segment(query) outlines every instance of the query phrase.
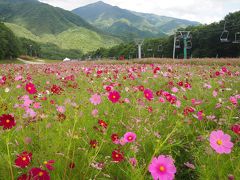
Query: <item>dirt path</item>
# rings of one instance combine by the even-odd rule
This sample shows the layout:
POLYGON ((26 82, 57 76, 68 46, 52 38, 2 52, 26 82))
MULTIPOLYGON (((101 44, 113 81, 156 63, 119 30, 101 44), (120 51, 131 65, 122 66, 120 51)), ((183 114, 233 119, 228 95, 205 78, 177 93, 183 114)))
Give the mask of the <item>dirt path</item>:
POLYGON ((29 61, 24 60, 20 58, 18 58, 16 59, 24 63, 25 64, 45 64, 45 61, 43 60, 37 60, 37 62, 29 61))

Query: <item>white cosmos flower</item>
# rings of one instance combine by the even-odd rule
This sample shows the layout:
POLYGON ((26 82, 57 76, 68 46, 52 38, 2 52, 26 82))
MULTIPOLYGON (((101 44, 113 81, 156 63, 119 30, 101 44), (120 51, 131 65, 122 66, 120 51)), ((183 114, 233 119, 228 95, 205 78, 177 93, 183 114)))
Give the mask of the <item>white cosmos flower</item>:
POLYGON ((7 93, 11 90, 9 88, 5 88, 5 92, 7 93))

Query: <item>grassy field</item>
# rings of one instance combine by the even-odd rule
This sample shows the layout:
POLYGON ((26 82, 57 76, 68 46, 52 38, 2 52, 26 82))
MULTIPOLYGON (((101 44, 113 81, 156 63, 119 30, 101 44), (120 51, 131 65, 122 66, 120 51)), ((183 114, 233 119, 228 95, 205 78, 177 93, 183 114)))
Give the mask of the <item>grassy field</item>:
POLYGON ((21 65, 16 64, 0 65, 0 153, 1 157, 0 166, 0 180, 15 179, 21 176, 39 179, 106 179, 135 180, 152 179, 157 176, 161 179, 168 177, 168 179, 193 180, 217 179, 222 180, 234 177, 240 179, 240 137, 239 111, 240 89, 239 84, 240 80, 239 59, 194 59, 189 61, 162 59, 147 59, 149 60, 117 61, 73 62, 36 65, 21 65), (159 157, 163 154, 167 161, 156 163, 154 157, 159 157), (220 131, 228 135, 209 138, 220 131), (155 164, 155 175, 150 169, 155 164), (169 165, 176 167, 176 174, 173 168, 169 165))

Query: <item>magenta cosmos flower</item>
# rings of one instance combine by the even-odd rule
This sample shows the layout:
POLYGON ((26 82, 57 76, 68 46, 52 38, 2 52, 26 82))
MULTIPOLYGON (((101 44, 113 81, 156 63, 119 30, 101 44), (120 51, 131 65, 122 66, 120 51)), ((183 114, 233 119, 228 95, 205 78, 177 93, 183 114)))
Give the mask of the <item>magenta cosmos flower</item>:
POLYGON ((92 97, 90 98, 90 102, 96 106, 97 105, 101 103, 101 96, 97 94, 96 94, 92 95, 92 97))
POLYGON ((150 102, 153 98, 153 93, 150 89, 146 89, 145 88, 144 93, 145 98, 149 100, 150 102))
POLYGON ((154 157, 150 164, 148 169, 152 176, 154 180, 173 180, 176 172, 176 168, 174 164, 174 160, 171 157, 163 155, 158 156, 160 157, 154 157))
POLYGON ((127 132, 126 134, 125 132, 124 138, 125 142, 129 142, 128 143, 132 142, 136 140, 136 134, 132 132, 127 132))
POLYGON ((221 154, 225 154, 223 153, 227 154, 231 153, 231 150, 233 146, 233 143, 231 141, 231 136, 227 134, 223 134, 225 133, 221 130, 217 130, 219 131, 212 131, 210 135, 210 144, 213 149, 218 153, 221 154))
POLYGON ((26 84, 25 88, 26 90, 29 94, 33 94, 37 93, 37 91, 35 85, 31 83, 27 83, 29 84, 26 84))
POLYGON ((108 98, 111 102, 116 103, 118 102, 121 97, 119 92, 115 91, 113 91, 109 93, 108 98))

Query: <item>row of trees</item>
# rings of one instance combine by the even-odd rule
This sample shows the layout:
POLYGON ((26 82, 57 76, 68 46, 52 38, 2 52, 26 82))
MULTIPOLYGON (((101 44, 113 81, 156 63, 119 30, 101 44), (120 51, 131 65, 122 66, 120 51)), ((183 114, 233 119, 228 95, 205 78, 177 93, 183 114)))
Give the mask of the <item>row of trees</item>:
MULTIPOLYGON (((240 31, 240 11, 231 13, 223 20, 218 23, 213 23, 209 25, 201 25, 192 27, 192 26, 179 30, 191 31, 192 40, 192 48, 188 50, 190 56, 198 58, 211 57, 240 57, 240 44, 232 43, 235 39, 235 34, 240 31), (226 28, 229 32, 229 42, 222 43, 220 40, 221 35, 223 31, 225 22, 226 22, 226 28)), ((162 38, 145 40, 142 49, 142 57, 166 57, 171 58, 173 55, 173 48, 174 36, 162 38)), ((99 58, 114 58, 116 59, 124 56, 126 59, 131 58, 137 58, 137 47, 134 42, 126 44, 121 44, 117 46, 107 49, 101 48, 93 52, 86 54, 85 58, 86 57, 99 58)), ((176 57, 181 58, 183 57, 183 42, 181 42, 181 48, 176 49, 176 57)), ((240 37, 238 35, 236 39, 240 41, 240 37)))

